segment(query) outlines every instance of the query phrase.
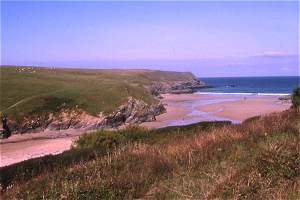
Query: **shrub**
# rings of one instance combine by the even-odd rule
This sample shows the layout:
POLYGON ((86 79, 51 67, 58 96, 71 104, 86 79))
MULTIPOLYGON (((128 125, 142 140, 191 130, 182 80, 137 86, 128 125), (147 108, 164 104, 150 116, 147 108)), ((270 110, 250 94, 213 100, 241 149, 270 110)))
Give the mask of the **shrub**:
POLYGON ((298 87, 294 89, 292 96, 292 107, 295 108, 299 108, 300 106, 300 86, 298 86, 298 87))
POLYGON ((89 135, 82 136, 81 140, 82 144, 71 150, 65 156, 59 155, 25 161, 17 166, 9 166, 0 172, 5 182, 4 198, 11 199, 148 199, 299 199, 299 166, 300 162, 299 151, 299 113, 289 110, 279 114, 277 113, 255 120, 237 125, 224 126, 220 128, 213 128, 226 122, 204 122, 182 127, 171 127, 155 130, 148 130, 137 127, 133 127, 109 132, 99 131, 89 135), (103 150, 101 155, 97 153, 99 149, 103 150), (109 146, 114 147, 108 152, 109 146))
POLYGON ((79 137, 79 138, 75 143, 75 147, 82 148, 104 148, 109 149, 113 147, 119 146, 121 144, 133 141, 137 141, 142 139, 148 135, 146 135, 147 131, 147 130, 143 128, 136 126, 132 125, 124 129, 112 131, 108 130, 100 130, 92 134, 85 134, 79 137))
POLYGON ((102 156, 116 147, 126 143, 135 142, 146 142, 155 143, 172 140, 178 135, 186 135, 190 132, 196 133, 198 131, 212 129, 210 128, 225 126, 231 123, 227 121, 217 121, 215 122, 200 122, 192 125, 168 127, 154 130, 149 130, 136 126, 130 126, 124 129, 116 130, 114 131, 100 130, 92 134, 83 134, 75 143, 75 147, 58 155, 49 155, 42 157, 26 160, 22 162, 0 168, 0 189, 5 190, 5 188, 14 183, 19 183, 24 182, 47 172, 60 171, 67 167, 75 165, 81 162, 86 162, 102 156))

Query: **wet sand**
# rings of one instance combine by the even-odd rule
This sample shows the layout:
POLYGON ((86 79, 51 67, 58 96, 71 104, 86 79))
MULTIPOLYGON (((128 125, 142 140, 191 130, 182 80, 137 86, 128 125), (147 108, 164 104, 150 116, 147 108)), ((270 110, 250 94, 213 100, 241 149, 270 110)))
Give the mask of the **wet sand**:
POLYGON ((285 103, 277 99, 281 96, 275 95, 266 96, 234 94, 169 94, 163 95, 163 99, 162 101, 166 106, 168 112, 157 117, 155 122, 146 122, 141 125, 148 128, 158 128, 168 126, 189 124, 209 120, 229 120, 235 123, 239 123, 248 118, 259 115, 263 115, 275 112, 279 112, 287 109, 290 107, 290 103, 285 103))
POLYGON ((274 112, 279 112, 288 109, 291 105, 278 100, 278 96, 263 96, 265 97, 257 96, 243 96, 242 100, 231 102, 217 103, 204 106, 200 106, 196 108, 204 112, 213 113, 217 116, 228 118, 233 120, 237 120, 242 121, 248 118, 260 115, 265 115, 274 112))
MULTIPOLYGON (((194 123, 201 121, 214 120, 230 120, 235 123, 239 123, 245 119, 258 115, 262 115, 278 111, 282 111, 290 107, 290 104, 279 101, 277 96, 260 96, 238 95, 222 95, 200 94, 164 94, 162 101, 165 105, 167 112, 156 117, 156 121, 143 123, 141 125, 148 128, 157 128, 178 125, 184 125, 194 123)), ((78 138, 82 134, 87 131, 83 129, 68 129, 70 130, 56 131, 47 130, 42 132, 14 135, 7 139, 0 139, 0 166, 4 166, 8 165, 32 158, 39 157, 50 154, 57 154, 62 152, 71 148, 72 142, 78 138)))

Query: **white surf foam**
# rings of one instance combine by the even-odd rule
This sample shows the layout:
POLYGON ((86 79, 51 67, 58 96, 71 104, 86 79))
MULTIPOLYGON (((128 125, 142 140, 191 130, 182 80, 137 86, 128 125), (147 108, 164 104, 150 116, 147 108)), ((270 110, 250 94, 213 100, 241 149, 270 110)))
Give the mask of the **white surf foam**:
POLYGON ((196 92, 196 94, 204 94, 219 95, 251 95, 256 96, 254 95, 259 96, 287 96, 291 94, 287 93, 232 93, 216 92, 196 92))

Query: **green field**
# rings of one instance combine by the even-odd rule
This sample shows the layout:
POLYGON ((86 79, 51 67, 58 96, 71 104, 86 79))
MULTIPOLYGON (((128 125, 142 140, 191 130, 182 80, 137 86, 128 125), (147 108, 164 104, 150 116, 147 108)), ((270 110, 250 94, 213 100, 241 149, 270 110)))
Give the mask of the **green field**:
POLYGON ((76 147, 59 155, 33 159, 0 169, 3 198, 12 199, 300 199, 300 129, 299 112, 290 110, 282 113, 250 119, 239 125, 230 125, 226 122, 201 122, 197 124, 181 127, 172 127, 154 130, 147 130, 135 126, 117 131, 99 131, 93 134, 84 135, 75 143, 76 147))
POLYGON ((146 88, 152 84, 158 82, 168 82, 193 79, 192 73, 167 72, 146 70, 110 70, 88 69, 39 68, 25 67, 9 67, 1 66, 1 93, 0 110, 5 114, 14 118, 22 118, 25 116, 37 115, 52 112, 56 112, 63 108, 69 108, 78 107, 90 114, 95 115, 101 112, 110 113, 118 106, 125 102, 129 96, 143 100, 149 104, 158 102, 149 92, 146 88))

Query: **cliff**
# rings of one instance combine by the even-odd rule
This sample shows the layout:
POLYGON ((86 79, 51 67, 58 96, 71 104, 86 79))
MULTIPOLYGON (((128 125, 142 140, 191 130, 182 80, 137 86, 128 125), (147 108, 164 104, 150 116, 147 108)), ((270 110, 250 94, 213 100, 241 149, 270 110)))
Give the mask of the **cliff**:
POLYGON ((197 79, 192 73, 186 72, 171 72, 152 70, 108 70, 37 68, 19 66, 21 67, 1 67, 2 76, 1 81, 2 88, 1 105, 1 115, 8 117, 8 124, 11 130, 16 133, 22 133, 42 130, 47 128, 55 130, 73 128, 114 128, 125 124, 134 123, 138 123, 155 120, 155 116, 164 112, 164 108, 159 99, 159 94, 166 93, 190 93, 201 87, 205 87, 205 84, 197 79))
POLYGON ((149 87, 152 94, 157 95, 164 93, 171 93, 175 94, 188 93, 192 93, 198 90, 198 89, 207 87, 207 85, 203 82, 195 78, 187 81, 176 81, 167 83, 161 82, 155 83, 149 87))

